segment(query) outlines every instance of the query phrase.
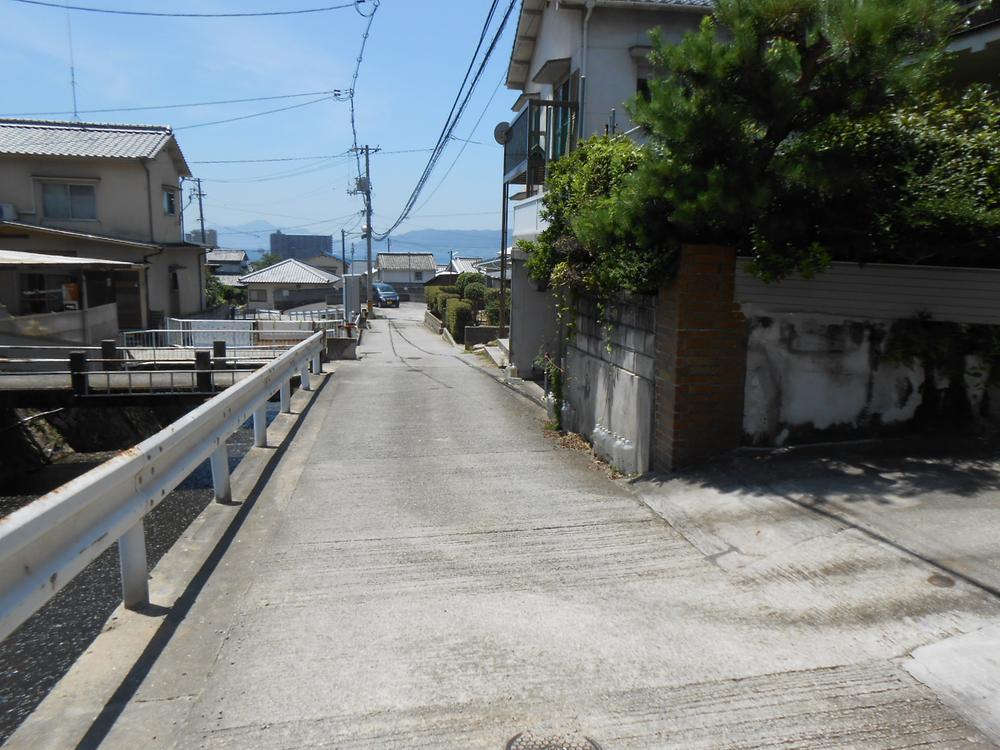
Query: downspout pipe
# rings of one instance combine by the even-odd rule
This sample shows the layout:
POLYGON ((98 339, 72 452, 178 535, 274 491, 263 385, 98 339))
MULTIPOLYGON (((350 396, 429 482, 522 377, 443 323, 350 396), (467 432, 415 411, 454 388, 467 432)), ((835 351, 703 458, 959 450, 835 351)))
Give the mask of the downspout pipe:
POLYGON ((584 140, 585 136, 586 90, 589 52, 589 23, 597 0, 587 0, 582 30, 582 51, 578 121, 578 141, 584 140))
MULTIPOLYGON (((154 239, 151 176, 148 157, 140 159, 146 174, 147 202, 148 230, 150 244, 155 244, 154 239)), ((162 254, 164 250, 162 246, 153 253, 143 256, 143 261, 145 274, 145 298, 144 323, 148 323, 151 316, 151 310, 149 302, 149 259, 162 254)))

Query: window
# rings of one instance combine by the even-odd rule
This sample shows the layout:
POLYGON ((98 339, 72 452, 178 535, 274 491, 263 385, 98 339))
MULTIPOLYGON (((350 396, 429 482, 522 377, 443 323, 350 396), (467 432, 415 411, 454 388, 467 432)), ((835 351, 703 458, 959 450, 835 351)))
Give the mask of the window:
POLYGON ((94 185, 59 183, 43 183, 42 187, 43 197, 43 210, 46 218, 60 219, 97 220, 96 203, 96 193, 94 185))
POLYGON ((422 281, 423 279, 423 272, 421 271, 415 271, 414 274, 414 280, 417 281, 422 281))
POLYGON ((636 92, 641 98, 648 102, 651 98, 651 94, 649 86, 648 79, 643 77, 637 79, 637 85, 636 92))
POLYGON ((249 289, 249 301, 256 302, 263 302, 267 300, 267 294, 266 290, 260 289, 249 289))
POLYGON ((168 189, 163 189, 163 210, 165 215, 173 216, 177 214, 176 197, 176 192, 168 189))

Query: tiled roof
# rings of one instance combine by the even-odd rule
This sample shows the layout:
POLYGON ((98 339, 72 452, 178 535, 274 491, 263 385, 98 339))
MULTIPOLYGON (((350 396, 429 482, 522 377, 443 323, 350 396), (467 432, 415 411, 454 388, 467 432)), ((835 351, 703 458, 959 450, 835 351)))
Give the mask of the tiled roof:
POLYGON ((438 270, 432 253, 379 253, 377 257, 377 267, 381 270, 399 270, 434 271, 438 270))
POLYGON ((133 264, 126 262, 75 256, 64 256, 20 251, 0 250, 0 266, 41 266, 64 267, 94 267, 128 269, 133 267, 133 264))
POLYGON ((240 282, 244 284, 253 283, 294 284, 313 284, 326 285, 339 281, 340 277, 313 267, 294 259, 288 259, 268 267, 241 277, 240 282))
MULTIPOLYGON (((173 141, 173 130, 167 126, 94 123, 0 118, 0 154, 89 158, 114 158, 129 159, 152 158, 173 141)), ((181 172, 186 175, 191 174, 177 145, 173 142, 181 172)))
POLYGON ((214 249, 206 253, 206 262, 213 263, 241 262, 247 259, 247 254, 245 250, 231 249, 214 249))
POLYGON ((452 259, 451 267, 456 273, 471 272, 477 272, 477 264, 481 263, 483 259, 479 257, 456 257, 452 259))

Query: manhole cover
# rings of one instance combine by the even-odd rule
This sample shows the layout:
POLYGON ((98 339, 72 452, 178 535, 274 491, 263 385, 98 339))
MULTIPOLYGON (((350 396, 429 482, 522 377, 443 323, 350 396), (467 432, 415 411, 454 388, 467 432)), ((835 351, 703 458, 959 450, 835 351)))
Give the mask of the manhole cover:
POLYGON ((572 732, 551 732, 547 731, 541 732, 530 730, 514 736, 506 745, 506 750, 601 750, 600 745, 595 741, 580 734, 572 732))
POLYGON ((928 583, 937 587, 946 588, 954 587, 955 581, 950 577, 940 574, 935 573, 927 579, 928 583))

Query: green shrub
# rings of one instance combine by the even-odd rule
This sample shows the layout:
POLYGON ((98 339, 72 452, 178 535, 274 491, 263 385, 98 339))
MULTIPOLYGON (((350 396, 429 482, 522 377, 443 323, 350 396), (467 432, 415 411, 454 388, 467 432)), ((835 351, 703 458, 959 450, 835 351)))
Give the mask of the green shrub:
POLYGON ((446 285, 440 287, 443 293, 452 294, 456 295, 461 296, 461 293, 457 285, 446 285))
POLYGON ((444 321, 446 317, 448 301, 454 299, 460 299, 460 296, 456 294, 442 293, 438 295, 434 313, 440 320, 444 321))
MULTIPOLYGON (((487 296, 485 306, 485 313, 488 325, 495 326, 500 326, 500 298, 498 289, 487 289, 487 296)), ((507 313, 504 318, 509 322, 510 299, 509 301, 509 295, 505 297, 505 306, 507 313)))
POLYGON ((471 303, 476 310, 482 309, 485 303, 486 295, 488 288, 482 282, 472 282, 465 286, 462 298, 471 303))
POLYGON ((442 292, 442 287, 436 286, 425 286, 424 290, 427 309, 433 313, 435 312, 437 304, 437 298, 442 292))
POLYGON ((476 272, 464 272, 459 275, 456 284, 459 293, 464 296, 466 287, 472 283, 481 283, 485 284, 486 278, 483 274, 476 272))
POLYGON ((448 329, 454 339, 458 343, 464 343, 465 327, 469 325, 474 325, 475 321, 475 314, 472 305, 466 302, 454 297, 447 301, 446 324, 448 329))

